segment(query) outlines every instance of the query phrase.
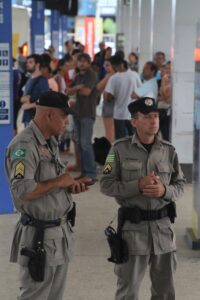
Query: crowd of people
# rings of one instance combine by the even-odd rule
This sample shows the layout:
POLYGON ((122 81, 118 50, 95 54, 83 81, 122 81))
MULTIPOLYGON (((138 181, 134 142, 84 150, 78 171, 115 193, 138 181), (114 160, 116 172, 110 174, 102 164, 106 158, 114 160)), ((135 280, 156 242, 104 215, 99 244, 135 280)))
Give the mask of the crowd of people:
POLYGON ((49 47, 42 55, 32 54, 25 58, 22 54, 21 48, 19 48, 19 54, 17 64, 15 59, 13 68, 14 76, 14 130, 17 134, 17 120, 24 125, 21 128, 27 127, 33 118, 35 113, 36 101, 43 92, 50 90, 62 93, 69 96, 69 103, 76 113, 75 116, 69 118, 69 122, 64 133, 60 138, 60 153, 66 153, 70 151, 71 140, 74 144, 75 160, 75 165, 69 167, 70 171, 81 171, 80 177, 87 177, 92 178, 95 182, 96 174, 96 166, 92 143, 93 130, 96 114, 96 107, 100 102, 102 105, 102 115, 105 131, 105 136, 110 144, 117 139, 132 135, 134 130, 130 123, 130 114, 128 110, 128 104, 133 101, 142 97, 151 97, 156 100, 160 111, 160 132, 164 139, 170 140, 171 93, 171 78, 170 61, 166 62, 165 55, 163 52, 156 52, 153 61, 146 62, 143 68, 142 74, 138 74, 138 55, 134 52, 130 52, 126 61, 124 51, 118 50, 113 55, 111 47, 106 47, 104 42, 99 42, 99 52, 95 54, 93 60, 88 54, 84 52, 84 47, 81 43, 70 40, 65 43, 66 52, 61 59, 55 58, 55 48, 49 47))

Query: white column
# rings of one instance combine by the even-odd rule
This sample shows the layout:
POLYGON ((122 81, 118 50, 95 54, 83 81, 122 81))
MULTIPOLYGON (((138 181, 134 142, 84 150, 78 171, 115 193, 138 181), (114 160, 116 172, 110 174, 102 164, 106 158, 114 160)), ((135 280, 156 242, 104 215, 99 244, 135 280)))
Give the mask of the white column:
POLYGON ((152 5, 153 1, 149 0, 142 0, 141 5, 140 29, 140 44, 139 63, 139 72, 142 72, 143 67, 146 62, 147 61, 152 60, 153 52, 152 46, 153 24, 153 16, 152 5))
POLYGON ((174 144, 179 155, 180 162, 183 164, 193 164, 193 117, 194 95, 194 72, 195 68, 194 63, 194 52, 196 41, 195 42, 196 32, 196 27, 197 21, 200 16, 200 0, 173 0, 172 3, 176 4, 174 31, 174 43, 172 49, 172 54, 173 68, 172 72, 173 84, 173 93, 172 116, 172 143, 174 144))
POLYGON ((141 0, 132 0, 132 5, 130 10, 131 14, 131 22, 130 39, 130 51, 139 52, 140 44, 140 4, 141 0))
POLYGON ((153 32, 153 54, 158 51, 163 51, 166 55, 166 59, 169 60, 170 58, 170 52, 172 41, 172 0, 155 0, 154 7, 154 11, 153 32))
POLYGON ((125 39, 125 46, 124 48, 125 54, 126 59, 128 55, 131 51, 139 52, 140 42, 140 6, 141 0, 130 0, 130 1, 129 5, 124 5, 124 3, 122 0, 118 0, 117 15, 117 33, 124 33, 125 39))

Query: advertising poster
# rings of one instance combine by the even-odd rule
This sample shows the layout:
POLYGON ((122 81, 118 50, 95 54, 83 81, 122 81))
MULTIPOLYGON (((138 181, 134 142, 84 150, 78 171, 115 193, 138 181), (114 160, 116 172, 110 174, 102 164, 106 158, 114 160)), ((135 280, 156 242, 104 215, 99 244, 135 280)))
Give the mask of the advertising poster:
POLYGON ((94 56, 94 52, 95 34, 95 18, 85 18, 85 49, 86 53, 87 53, 91 56, 92 60, 94 56))

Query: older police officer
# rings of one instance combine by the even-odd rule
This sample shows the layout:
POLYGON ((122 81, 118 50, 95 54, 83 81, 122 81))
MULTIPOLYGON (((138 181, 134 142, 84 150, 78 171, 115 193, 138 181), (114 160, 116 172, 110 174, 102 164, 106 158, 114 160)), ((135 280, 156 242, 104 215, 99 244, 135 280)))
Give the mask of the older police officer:
POLYGON ((6 172, 15 207, 21 214, 20 219, 16 226, 11 251, 11 262, 18 262, 20 266, 20 295, 18 299, 22 300, 62 300, 69 261, 71 259, 73 247, 73 233, 70 221, 73 222, 73 216, 70 217, 73 206, 71 192, 76 193, 82 192, 87 189, 84 183, 75 180, 66 172, 65 167, 61 161, 59 156, 57 139, 55 137, 62 133, 66 126, 67 122, 67 115, 72 112, 67 103, 68 97, 60 93, 50 91, 42 94, 37 102, 35 118, 27 128, 13 139, 9 145, 6 152, 5 165, 6 172))
POLYGON ((101 190, 104 194, 114 197, 120 206, 121 211, 120 216, 123 216, 123 220, 118 220, 123 223, 122 232, 122 237, 127 242, 129 255, 129 261, 115 265, 115 272, 118 277, 118 282, 115 300, 137 300, 139 292, 140 285, 148 265, 150 266, 150 277, 152 285, 151 290, 151 300, 175 300, 174 278, 174 274, 176 267, 176 254, 175 235, 170 220, 174 222, 175 212, 174 204, 178 197, 182 196, 185 180, 183 174, 179 165, 177 153, 171 144, 161 139, 158 134, 159 126, 159 116, 157 107, 153 98, 142 98, 129 104, 129 110, 132 116, 131 122, 136 129, 136 134, 132 137, 121 139, 115 142, 107 158, 106 163, 101 181, 101 190))

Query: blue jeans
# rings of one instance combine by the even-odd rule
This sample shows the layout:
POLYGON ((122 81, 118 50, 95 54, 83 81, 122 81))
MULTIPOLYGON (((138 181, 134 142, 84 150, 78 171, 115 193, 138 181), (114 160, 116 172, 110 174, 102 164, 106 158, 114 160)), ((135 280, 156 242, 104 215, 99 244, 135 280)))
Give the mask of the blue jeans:
POLYGON ((94 119, 90 118, 79 118, 75 117, 74 119, 77 132, 78 143, 80 151, 81 165, 81 175, 88 177, 95 178, 96 176, 96 166, 93 148, 92 142, 94 119))
POLYGON ((124 120, 114 119, 115 133, 115 139, 118 139, 133 135, 134 131, 134 129, 131 124, 130 120, 124 120))

